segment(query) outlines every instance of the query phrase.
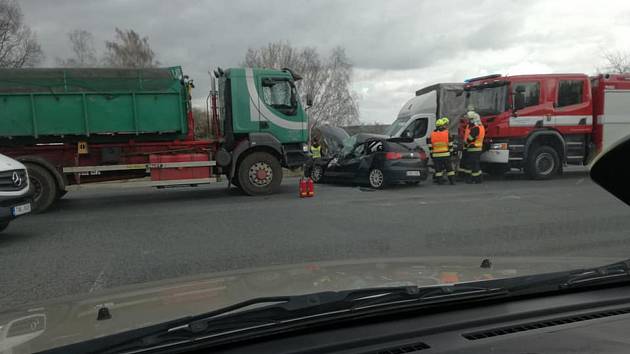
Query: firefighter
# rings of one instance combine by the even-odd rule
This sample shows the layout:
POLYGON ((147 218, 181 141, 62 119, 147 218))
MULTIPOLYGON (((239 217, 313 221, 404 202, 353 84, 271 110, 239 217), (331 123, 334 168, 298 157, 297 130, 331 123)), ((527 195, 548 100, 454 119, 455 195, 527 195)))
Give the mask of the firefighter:
POLYGON ((314 163, 314 159, 321 158, 321 146, 319 140, 319 136, 314 136, 311 144, 309 152, 310 157, 304 165, 303 167, 304 171, 304 177, 311 178, 311 174, 314 163))
POLYGON ((427 140, 427 144, 430 150, 435 172, 434 173, 434 181, 440 185, 444 183, 444 175, 448 178, 450 184, 454 186, 454 172, 452 168, 450 159, 453 147, 453 143, 449 138, 449 130, 448 132, 449 121, 447 117, 443 117, 436 121, 436 128, 427 140))
POLYGON ((466 142, 469 136, 470 132, 470 118, 475 116, 473 111, 469 111, 462 119, 465 125, 464 130, 463 142, 462 149, 462 153, 460 163, 458 170, 459 176, 465 180, 469 182, 471 171, 469 167, 469 157, 467 149, 467 144, 466 142))
POLYGON ((480 162, 480 158, 482 153, 483 141, 485 134, 485 128, 481 122, 480 117, 477 113, 471 111, 466 114, 469 121, 465 134, 465 138, 464 142, 466 158, 464 163, 465 173, 468 173, 466 183, 476 183, 474 184, 482 183, 482 174, 480 162))
POLYGON ((317 138, 313 140, 310 150, 311 154, 311 156, 313 159, 317 158, 321 158, 321 148, 318 137, 317 138))

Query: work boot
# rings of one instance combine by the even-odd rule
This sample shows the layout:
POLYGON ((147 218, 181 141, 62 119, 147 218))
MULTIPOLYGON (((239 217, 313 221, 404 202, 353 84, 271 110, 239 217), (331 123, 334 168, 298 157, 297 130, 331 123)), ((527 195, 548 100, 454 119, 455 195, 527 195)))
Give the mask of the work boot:
POLYGON ((455 181, 454 176, 448 176, 448 180, 450 185, 455 185, 455 181))
POLYGON ((466 184, 470 184, 474 183, 473 178, 472 176, 468 175, 467 174, 465 178, 465 182, 466 184))

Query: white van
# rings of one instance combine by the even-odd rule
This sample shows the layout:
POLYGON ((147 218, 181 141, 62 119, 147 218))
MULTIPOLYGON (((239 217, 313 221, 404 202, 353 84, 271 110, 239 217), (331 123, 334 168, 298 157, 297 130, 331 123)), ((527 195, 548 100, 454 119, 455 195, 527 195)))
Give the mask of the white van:
POLYGON ((426 144, 426 139, 435 128, 435 123, 436 119, 446 116, 450 121, 450 128, 451 136, 457 137, 457 131, 461 117, 466 113, 464 87, 464 83, 439 83, 416 91, 416 96, 407 101, 400 110, 396 119, 385 133, 392 137, 412 137, 425 151, 429 151, 426 144))

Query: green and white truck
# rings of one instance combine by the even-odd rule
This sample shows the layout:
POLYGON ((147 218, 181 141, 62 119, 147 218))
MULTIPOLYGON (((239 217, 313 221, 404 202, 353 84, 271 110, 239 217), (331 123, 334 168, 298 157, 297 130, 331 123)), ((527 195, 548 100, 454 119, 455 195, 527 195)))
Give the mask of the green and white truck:
POLYGON ((115 188, 130 186, 193 186, 225 180, 237 186, 248 195, 270 194, 276 191, 282 179, 282 167, 298 168, 307 160, 308 118, 295 86, 300 76, 288 69, 239 68, 215 70, 210 91, 208 117, 212 133, 202 138, 195 137, 191 101, 192 80, 185 76, 180 67, 149 69, 0 69, 0 153, 18 160, 26 166, 33 194, 33 210, 41 213, 69 191, 92 186, 115 188))

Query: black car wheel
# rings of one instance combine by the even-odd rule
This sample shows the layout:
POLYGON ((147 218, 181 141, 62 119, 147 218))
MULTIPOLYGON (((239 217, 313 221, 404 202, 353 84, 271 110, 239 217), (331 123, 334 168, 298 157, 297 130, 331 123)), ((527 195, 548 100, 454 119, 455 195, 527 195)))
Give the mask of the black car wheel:
POLYGON ((377 168, 373 169, 369 172, 368 179, 370 187, 377 189, 381 189, 383 188, 385 184, 385 180, 383 171, 377 168))
POLYGON ((319 183, 322 181, 324 173, 323 168, 321 165, 313 165, 311 171, 310 176, 314 183, 319 183))

